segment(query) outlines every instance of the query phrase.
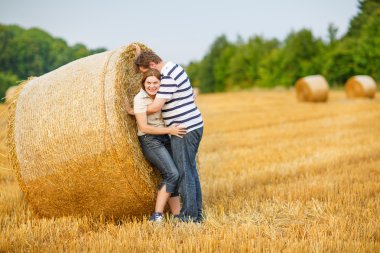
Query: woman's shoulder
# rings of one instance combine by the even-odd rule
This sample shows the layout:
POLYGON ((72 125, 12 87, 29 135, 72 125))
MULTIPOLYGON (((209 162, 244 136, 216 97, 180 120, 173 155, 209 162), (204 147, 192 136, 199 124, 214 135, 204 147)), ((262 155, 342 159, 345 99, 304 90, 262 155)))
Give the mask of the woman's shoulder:
POLYGON ((149 95, 142 89, 140 89, 140 91, 135 95, 134 100, 140 100, 145 98, 149 95))

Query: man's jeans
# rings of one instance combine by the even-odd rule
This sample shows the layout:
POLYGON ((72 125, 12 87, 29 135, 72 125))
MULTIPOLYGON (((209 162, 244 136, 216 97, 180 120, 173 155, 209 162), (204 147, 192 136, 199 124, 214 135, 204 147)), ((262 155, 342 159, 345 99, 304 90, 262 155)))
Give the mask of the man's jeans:
POLYGON ((173 159, 179 171, 179 192, 182 199, 182 206, 180 214, 181 219, 186 220, 184 221, 192 220, 196 222, 201 222, 203 218, 202 215, 202 196, 200 183, 196 163, 196 156, 203 132, 203 127, 194 130, 188 133, 181 138, 175 136, 171 136, 171 145, 173 153, 173 159))

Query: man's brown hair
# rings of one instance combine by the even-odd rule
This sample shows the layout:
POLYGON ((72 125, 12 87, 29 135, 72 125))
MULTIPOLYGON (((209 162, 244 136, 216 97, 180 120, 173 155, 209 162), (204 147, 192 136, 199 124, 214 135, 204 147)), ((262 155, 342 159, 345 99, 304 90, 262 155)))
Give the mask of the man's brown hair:
POLYGON ((148 68, 150 67, 148 63, 153 62, 157 64, 163 61, 162 60, 157 54, 156 54, 152 51, 143 51, 145 52, 141 52, 137 57, 134 62, 137 70, 139 67, 148 68))

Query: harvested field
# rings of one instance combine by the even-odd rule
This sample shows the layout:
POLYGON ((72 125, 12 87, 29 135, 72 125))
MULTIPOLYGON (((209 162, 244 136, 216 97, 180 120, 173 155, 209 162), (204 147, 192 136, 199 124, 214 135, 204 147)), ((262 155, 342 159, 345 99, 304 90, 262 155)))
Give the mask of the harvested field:
POLYGON ((203 225, 166 223, 160 226, 151 225, 145 220, 108 221, 101 218, 81 217, 69 217, 46 219, 34 217, 25 201, 4 155, 8 152, 5 146, 6 108, 2 104, 0 108, 1 142, 0 149, 0 251, 18 252, 22 251, 41 252, 66 251, 95 252, 248 252, 256 251, 267 252, 380 252, 380 98, 368 99, 346 99, 345 91, 330 91, 328 103, 299 103, 293 91, 269 91, 255 90, 242 92, 206 95, 200 94, 197 101, 205 121, 205 130, 200 149, 201 179, 205 210, 207 217, 203 225))

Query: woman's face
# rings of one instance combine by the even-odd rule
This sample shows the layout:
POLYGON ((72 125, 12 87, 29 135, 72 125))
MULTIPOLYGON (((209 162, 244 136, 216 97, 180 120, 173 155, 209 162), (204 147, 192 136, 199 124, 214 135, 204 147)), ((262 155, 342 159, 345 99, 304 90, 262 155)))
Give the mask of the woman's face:
POLYGON ((150 77, 147 77, 144 83, 145 91, 151 96, 155 96, 158 91, 158 90, 160 86, 160 80, 156 78, 158 77, 152 76, 148 76, 150 77))

